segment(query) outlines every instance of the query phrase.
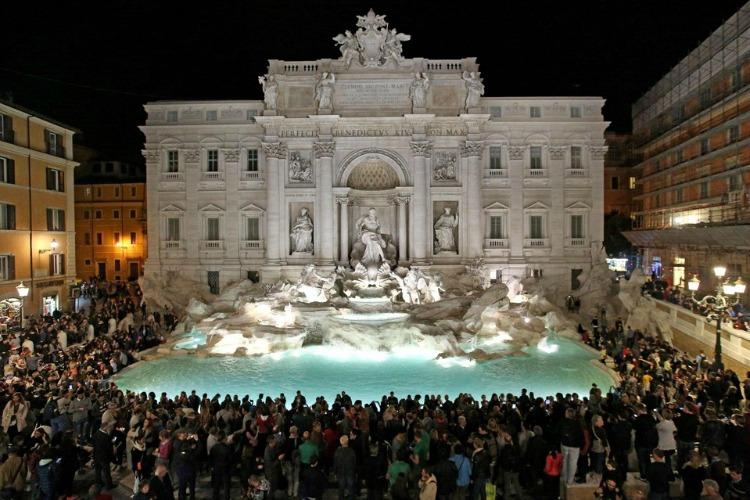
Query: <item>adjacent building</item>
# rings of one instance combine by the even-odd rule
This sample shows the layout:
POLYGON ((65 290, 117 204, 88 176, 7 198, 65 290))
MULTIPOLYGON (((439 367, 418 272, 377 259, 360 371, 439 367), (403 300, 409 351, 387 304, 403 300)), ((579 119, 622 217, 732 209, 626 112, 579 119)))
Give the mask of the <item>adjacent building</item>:
POLYGON ((684 286, 692 273, 698 273, 708 288, 714 284, 711 268, 719 263, 727 266, 727 276, 747 278, 750 267, 750 201, 748 187, 750 183, 750 4, 747 4, 685 58, 634 104, 632 111, 634 141, 642 157, 638 166, 640 191, 636 196, 635 231, 625 234, 633 244, 642 249, 644 271, 662 277, 675 286, 684 286))
POLYGON ((485 97, 476 59, 407 59, 401 55, 403 36, 387 29, 383 17, 370 13, 359 18, 358 31, 339 36, 341 58, 304 61, 269 60, 268 74, 261 78, 265 100, 203 101, 157 101, 145 105, 148 116, 145 126, 149 241, 146 273, 157 276, 174 271, 209 284, 216 293, 227 283, 240 279, 271 281, 281 278, 296 279, 305 265, 313 263, 324 269, 350 264, 362 237, 362 218, 371 213, 377 218, 387 257, 401 265, 420 266, 449 273, 463 271, 465 265, 483 257, 492 277, 558 275, 574 287, 577 275, 589 266, 602 245, 604 136, 602 97, 485 97))
POLYGON ((22 281, 30 290, 24 302, 25 314, 49 314, 58 309, 68 309, 70 290, 76 275, 73 187, 75 162, 73 158, 73 136, 77 131, 73 128, 12 103, 0 102, 0 315, 6 314, 19 305, 16 286, 22 281))
POLYGON ((142 274, 147 252, 146 209, 146 188, 143 167, 118 161, 96 160, 82 165, 77 173, 75 191, 76 268, 80 279, 87 279, 94 276, 111 281, 137 280, 142 274))
POLYGON ((604 216, 618 214, 630 218, 633 210, 633 197, 637 187, 637 169, 634 168, 637 162, 637 156, 632 143, 632 136, 628 134, 605 132, 605 139, 608 150, 604 162, 604 216))

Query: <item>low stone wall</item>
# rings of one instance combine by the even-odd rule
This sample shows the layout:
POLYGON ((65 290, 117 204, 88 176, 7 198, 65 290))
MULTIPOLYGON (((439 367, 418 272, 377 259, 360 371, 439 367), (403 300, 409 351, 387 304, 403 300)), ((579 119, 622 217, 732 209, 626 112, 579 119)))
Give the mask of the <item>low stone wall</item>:
MULTIPOLYGON (((683 336, 698 342, 705 346, 705 352, 711 356, 715 344, 716 326, 715 322, 708 323, 706 317, 695 314, 681 306, 660 300, 649 298, 658 310, 668 314, 670 318, 670 324, 674 338, 678 340, 683 336)), ((746 368, 750 368, 750 333, 735 329, 728 323, 722 322, 721 334, 722 338, 722 356, 730 358, 746 368)))

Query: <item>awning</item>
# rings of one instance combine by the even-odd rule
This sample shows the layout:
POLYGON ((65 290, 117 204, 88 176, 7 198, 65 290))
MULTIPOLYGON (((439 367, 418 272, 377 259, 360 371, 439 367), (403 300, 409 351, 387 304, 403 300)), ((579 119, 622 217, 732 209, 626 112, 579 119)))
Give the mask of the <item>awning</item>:
POLYGON ((635 247, 658 247, 683 246, 728 248, 745 249, 750 250, 750 225, 707 226, 699 227, 694 226, 657 230, 650 230, 628 231, 622 233, 635 247))

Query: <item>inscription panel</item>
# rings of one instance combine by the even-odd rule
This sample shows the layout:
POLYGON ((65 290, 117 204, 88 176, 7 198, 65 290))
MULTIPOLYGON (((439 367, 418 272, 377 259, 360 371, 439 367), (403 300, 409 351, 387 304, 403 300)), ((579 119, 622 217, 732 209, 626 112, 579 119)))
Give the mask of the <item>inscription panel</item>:
POLYGON ((373 106, 398 107, 410 105, 409 90, 412 80, 383 80, 351 81, 338 81, 335 86, 334 99, 334 107, 366 107, 373 106))

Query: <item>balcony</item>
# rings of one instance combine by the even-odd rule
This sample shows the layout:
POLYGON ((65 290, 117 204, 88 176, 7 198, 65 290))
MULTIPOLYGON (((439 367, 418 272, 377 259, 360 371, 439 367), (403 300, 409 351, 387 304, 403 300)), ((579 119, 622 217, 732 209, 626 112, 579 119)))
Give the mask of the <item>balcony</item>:
POLYGON ((179 249, 183 246, 180 240, 162 240, 161 245, 163 249, 179 249))
POLYGON ((489 238, 484 240, 484 249, 507 249, 509 244, 508 239, 489 238))
POLYGON ((565 247, 582 248, 588 248, 588 242, 586 238, 567 238, 565 241, 565 247))
POLYGON ((545 238, 528 238, 524 240, 524 248, 545 248, 549 246, 549 239, 545 238))
POLYGON ((262 250, 264 247, 264 240, 244 240, 239 243, 241 243, 241 248, 245 250, 262 250))
POLYGON ((548 175, 548 170, 543 168, 530 168, 525 170, 525 177, 530 178, 546 178, 548 175))
POLYGON ((161 180, 167 182, 184 182, 184 172, 162 172, 161 180))
POLYGON ((260 171, 242 171, 241 173, 240 180, 243 181, 258 181, 262 180, 262 176, 260 171))
POLYGON ((201 240, 201 250, 206 250, 210 251, 219 250, 223 250, 223 240, 201 240))
POLYGON ((219 171, 205 171, 207 172, 203 172, 202 179, 202 180, 207 181, 220 181, 224 179, 224 173, 219 171))
POLYGON ((587 177, 587 170, 582 168, 569 168, 565 170, 565 177, 571 177, 580 178, 587 177))
POLYGON ((508 169, 489 169, 488 172, 488 177, 491 178, 504 178, 508 177, 508 169))

